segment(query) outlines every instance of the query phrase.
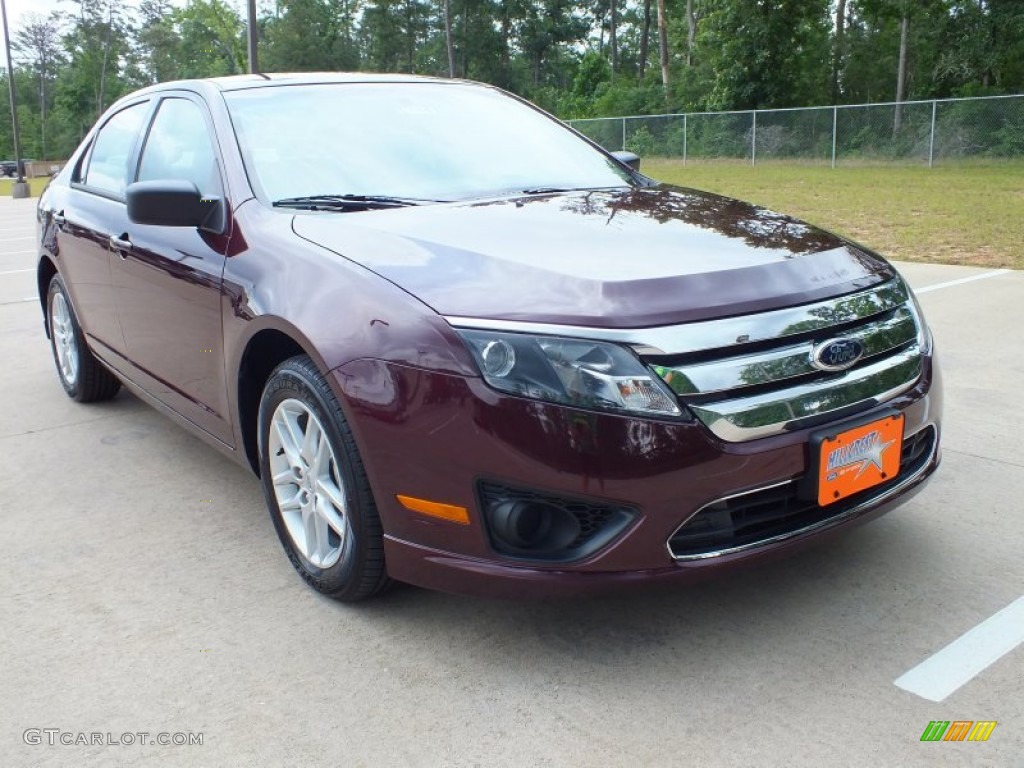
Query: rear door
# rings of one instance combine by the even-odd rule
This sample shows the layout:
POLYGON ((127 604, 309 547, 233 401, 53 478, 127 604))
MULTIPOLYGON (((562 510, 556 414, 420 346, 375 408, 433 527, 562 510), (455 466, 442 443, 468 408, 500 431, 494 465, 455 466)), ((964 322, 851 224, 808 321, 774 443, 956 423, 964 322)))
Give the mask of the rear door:
POLYGON ((138 140, 151 106, 148 99, 127 106, 111 115, 98 130, 92 144, 73 173, 70 186, 57 204, 53 214, 58 227, 56 238, 59 268, 69 289, 76 314, 94 352, 121 369, 121 364, 111 351, 124 355, 125 341, 119 325, 113 291, 110 263, 111 255, 110 238, 123 231, 128 223, 124 195, 130 169, 134 169, 138 140))
MULTIPOLYGON (((226 390, 221 317, 221 287, 228 233, 211 233, 194 228, 142 225, 126 221, 115 248, 117 255, 112 261, 113 282, 121 325, 134 372, 144 387, 182 416, 228 445, 233 443, 226 390)), ((142 146, 135 181, 182 180, 193 181, 204 196, 225 199, 219 148, 205 102, 192 93, 170 92, 160 98, 142 146)))

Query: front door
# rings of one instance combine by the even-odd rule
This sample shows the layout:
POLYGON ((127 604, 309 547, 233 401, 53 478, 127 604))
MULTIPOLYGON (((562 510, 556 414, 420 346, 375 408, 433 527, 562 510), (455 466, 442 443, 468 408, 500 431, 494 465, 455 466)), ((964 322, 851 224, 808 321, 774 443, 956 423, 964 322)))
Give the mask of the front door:
MULTIPOLYGON (((118 311, 128 351, 140 384, 166 405, 229 446, 233 443, 227 396, 222 338, 221 287, 228 233, 214 234, 193 228, 128 224, 118 239, 111 265, 118 311)), ((220 162, 205 104, 190 94, 167 96, 160 101, 142 149, 136 180, 189 180, 206 196, 225 197, 220 162)))

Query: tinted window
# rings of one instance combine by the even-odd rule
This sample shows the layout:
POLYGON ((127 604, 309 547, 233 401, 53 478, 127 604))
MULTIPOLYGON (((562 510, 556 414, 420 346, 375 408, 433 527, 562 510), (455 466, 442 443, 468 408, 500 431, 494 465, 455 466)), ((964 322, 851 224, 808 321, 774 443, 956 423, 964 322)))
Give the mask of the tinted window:
POLYGON ((143 149, 138 180, 174 179, 192 181, 204 196, 219 196, 221 184, 217 164, 209 131, 201 109, 193 102, 179 97, 162 100, 143 149))
POLYGON ((429 83, 333 84, 258 88, 225 94, 250 176, 271 199, 312 194, 374 194, 435 200, 465 199, 533 188, 597 188, 630 185, 629 176, 614 163, 560 123, 494 89, 477 85, 429 83))
POLYGON ((148 106, 145 102, 127 108, 113 115, 100 130, 94 143, 84 181, 85 185, 123 197, 128 173, 128 162, 148 106))

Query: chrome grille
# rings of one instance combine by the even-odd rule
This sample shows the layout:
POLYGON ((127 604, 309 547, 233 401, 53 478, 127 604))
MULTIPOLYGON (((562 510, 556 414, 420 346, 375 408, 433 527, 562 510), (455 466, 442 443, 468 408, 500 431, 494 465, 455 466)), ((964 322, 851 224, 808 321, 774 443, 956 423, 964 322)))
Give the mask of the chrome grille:
POLYGON ((784 432, 846 415, 890 399, 913 386, 922 373, 921 321, 903 281, 896 280, 870 290, 808 306, 678 327, 690 346, 684 350, 678 340, 663 338, 662 343, 677 351, 668 354, 643 342, 633 346, 685 404, 715 435, 726 441, 741 442, 784 432), (838 373, 821 370, 812 363, 815 348, 825 340, 852 339, 860 343, 864 352, 852 368, 838 373))
MULTIPOLYGON (((799 344, 678 367, 654 367, 678 395, 715 394, 745 387, 772 384, 803 376, 821 373, 812 363, 812 356, 815 346, 814 340, 799 344)), ((864 346, 863 362, 905 347, 916 340, 917 329, 912 313, 905 307, 901 307, 880 320, 828 337, 840 339, 855 339, 864 346)))

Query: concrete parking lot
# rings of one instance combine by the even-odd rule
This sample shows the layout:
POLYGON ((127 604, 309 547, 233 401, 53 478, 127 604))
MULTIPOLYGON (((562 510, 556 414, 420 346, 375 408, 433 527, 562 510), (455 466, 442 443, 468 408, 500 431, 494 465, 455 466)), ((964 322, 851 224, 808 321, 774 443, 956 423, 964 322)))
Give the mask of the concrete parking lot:
MULTIPOLYGON (((399 588, 369 605, 343 606, 321 598, 303 584, 281 551, 255 479, 124 391, 110 403, 85 407, 68 401, 58 383, 34 294, 33 201, 0 200, 0 541, 0 766, 498 766, 1024 766, 1024 646, 1014 643, 1024 623, 1024 491, 1024 273, 913 264, 903 265, 932 325, 945 373, 944 465, 926 491, 892 514, 791 558, 683 589, 553 603, 508 603, 399 588), (965 652, 982 668, 938 702, 895 683, 979 625, 965 652), (921 742, 921 735, 932 721, 997 721, 987 742, 921 742), (149 744, 160 733, 202 734, 202 745, 149 744), (26 729, 59 729, 55 743, 26 744, 26 729), (61 744, 60 733, 80 734, 102 733, 103 744, 61 744), (142 731, 132 744, 107 744, 142 731)), ((942 663, 919 674, 942 686, 942 663)))

